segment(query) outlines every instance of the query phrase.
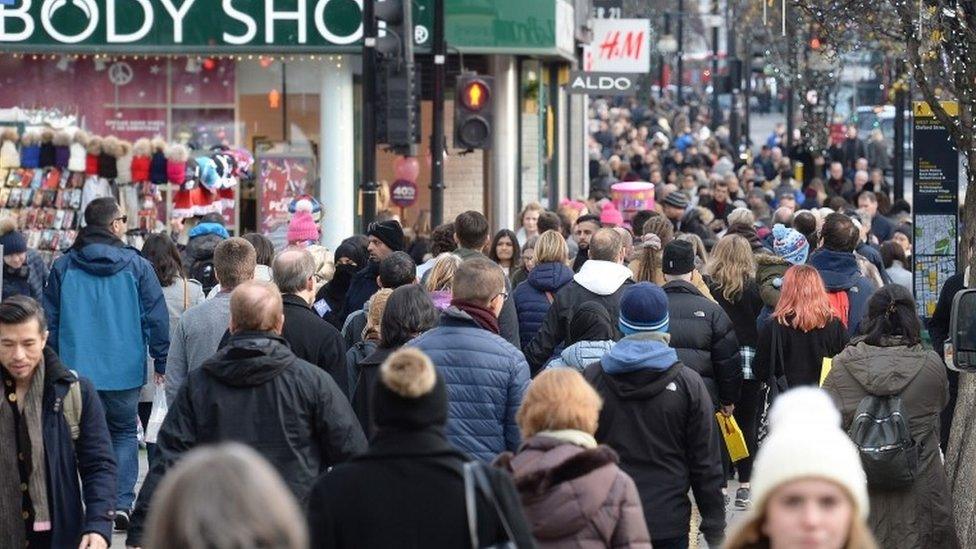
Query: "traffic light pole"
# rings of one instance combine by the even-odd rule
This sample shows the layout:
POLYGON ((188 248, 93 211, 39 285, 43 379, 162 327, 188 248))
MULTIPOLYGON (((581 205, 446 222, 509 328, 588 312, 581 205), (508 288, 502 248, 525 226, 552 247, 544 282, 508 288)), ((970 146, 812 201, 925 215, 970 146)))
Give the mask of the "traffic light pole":
POLYGON ((906 73, 903 61, 898 67, 895 91, 894 143, 893 160, 893 191, 895 200, 904 199, 905 175, 904 165, 905 161, 905 111, 907 107, 906 95, 906 89, 909 79, 901 77, 906 73))
POLYGON ((684 64, 683 60, 684 30, 684 0, 678 0, 677 27, 677 40, 676 79, 676 104, 680 106, 684 106, 683 91, 683 76, 684 64))
POLYGON ((446 45, 444 23, 444 0, 434 0, 433 44, 434 54, 433 125, 430 148, 432 161, 431 190, 431 220, 433 228, 443 223, 444 163, 444 115, 446 68, 446 45))
POLYGON ((363 235, 375 218, 377 193, 376 174, 376 129, 375 106, 376 84, 376 24, 374 12, 374 0, 365 0, 363 4, 363 28, 364 34, 362 84, 363 103, 362 120, 362 173, 361 182, 362 204, 362 231, 363 235))

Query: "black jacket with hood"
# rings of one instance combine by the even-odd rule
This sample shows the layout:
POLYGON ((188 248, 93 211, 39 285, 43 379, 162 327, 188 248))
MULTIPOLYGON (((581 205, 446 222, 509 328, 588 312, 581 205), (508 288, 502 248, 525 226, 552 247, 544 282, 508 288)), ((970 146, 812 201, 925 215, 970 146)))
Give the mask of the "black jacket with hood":
MULTIPOLYGON (((629 279, 633 273, 625 266, 612 262, 596 260, 587 260, 580 271, 574 275, 573 280, 558 291, 541 327, 531 342, 523 350, 533 376, 549 361, 557 347, 567 339, 572 318, 576 308, 584 302, 595 301, 604 306, 612 318, 619 317, 619 300, 625 287, 633 282, 629 279)), ((619 331, 614 327, 615 339, 619 338, 619 331)))
POLYGON ((187 377, 169 410, 157 440, 157 458, 141 489, 129 530, 127 546, 140 546, 144 522, 156 486, 170 467, 186 452, 199 445, 227 441, 237 441, 251 446, 272 464, 300 503, 304 505, 314 480, 328 468, 366 450, 367 443, 362 430, 347 400, 331 377, 320 369, 294 355, 282 337, 266 332, 241 332, 232 336, 227 345, 187 377))
POLYGON ((703 379, 716 407, 736 403, 739 399, 742 377, 742 367, 738 341, 730 318, 719 305, 703 296, 695 286, 688 282, 676 280, 662 286, 669 302, 671 344, 683 364, 699 373, 703 379))
POLYGON ((692 490, 702 518, 701 530, 712 547, 720 547, 725 527, 725 511, 722 493, 723 473, 712 402, 701 376, 678 361, 674 349, 669 349, 660 334, 638 334, 622 339, 600 362, 589 365, 583 374, 603 399, 596 440, 613 448, 620 455, 620 466, 636 483, 652 541, 686 536, 691 513, 688 491, 692 490))

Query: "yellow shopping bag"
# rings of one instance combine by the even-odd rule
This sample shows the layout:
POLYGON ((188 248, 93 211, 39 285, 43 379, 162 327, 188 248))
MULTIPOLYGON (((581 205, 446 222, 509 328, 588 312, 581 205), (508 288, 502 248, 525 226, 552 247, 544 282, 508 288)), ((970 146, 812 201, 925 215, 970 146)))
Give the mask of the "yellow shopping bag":
POLYGON ((736 462, 749 456, 749 452, 742 432, 733 416, 726 416, 717 411, 716 416, 718 422, 732 462, 736 462))
POLYGON ((822 368, 821 372, 819 385, 822 387, 832 367, 832 358, 825 357, 822 361, 822 368))

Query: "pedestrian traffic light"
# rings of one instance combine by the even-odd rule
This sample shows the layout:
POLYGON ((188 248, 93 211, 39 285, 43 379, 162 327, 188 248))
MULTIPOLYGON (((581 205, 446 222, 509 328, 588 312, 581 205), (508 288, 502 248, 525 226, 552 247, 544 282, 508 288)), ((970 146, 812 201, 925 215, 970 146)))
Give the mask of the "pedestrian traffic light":
POLYGON ((456 87, 454 141, 455 147, 465 149, 490 149, 492 137, 492 90, 493 78, 472 73, 462 75, 457 78, 456 87))

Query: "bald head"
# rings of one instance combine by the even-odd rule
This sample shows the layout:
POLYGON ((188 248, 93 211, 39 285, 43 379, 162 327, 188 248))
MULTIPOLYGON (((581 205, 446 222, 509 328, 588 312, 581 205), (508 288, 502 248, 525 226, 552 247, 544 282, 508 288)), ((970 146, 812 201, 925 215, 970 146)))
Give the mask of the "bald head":
POLYGON ((307 249, 301 248, 289 248, 277 255, 273 262, 272 270, 274 282, 282 294, 299 294, 314 287, 315 259, 307 249))
POLYGON ((272 332, 280 334, 284 323, 282 298, 278 288, 270 282, 252 280, 239 284, 231 294, 230 311, 230 331, 234 334, 245 331, 255 331, 272 332))
POLYGON ((620 235, 612 229, 606 228, 597 231, 592 237, 590 241, 589 254, 589 259, 616 262, 622 261, 622 245, 620 235))

